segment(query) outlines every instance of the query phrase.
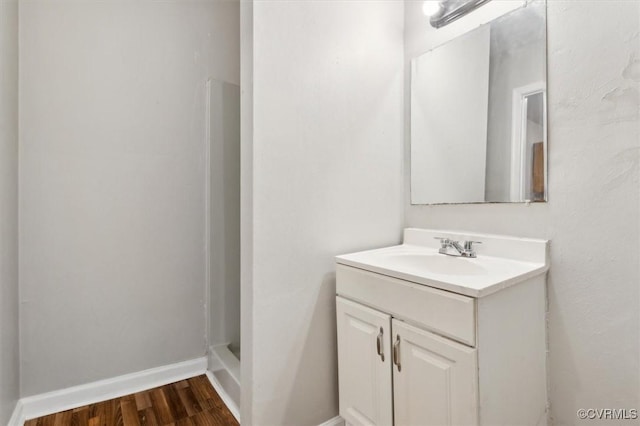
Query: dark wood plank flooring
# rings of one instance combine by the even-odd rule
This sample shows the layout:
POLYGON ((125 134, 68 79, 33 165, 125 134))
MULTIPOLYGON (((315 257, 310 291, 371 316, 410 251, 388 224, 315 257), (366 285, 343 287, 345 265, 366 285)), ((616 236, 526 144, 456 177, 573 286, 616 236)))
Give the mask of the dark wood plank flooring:
POLYGON ((133 394, 26 421, 25 426, 143 426, 147 425, 158 426, 237 426, 238 423, 214 389, 206 376, 202 375, 164 386, 133 394))

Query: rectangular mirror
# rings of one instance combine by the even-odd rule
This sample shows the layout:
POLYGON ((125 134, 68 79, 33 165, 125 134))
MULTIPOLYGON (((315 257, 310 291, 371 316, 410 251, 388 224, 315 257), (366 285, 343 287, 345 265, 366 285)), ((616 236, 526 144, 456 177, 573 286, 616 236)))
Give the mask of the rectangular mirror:
POLYGON ((544 1, 531 1, 524 6, 460 36, 412 60, 411 67, 411 203, 418 204, 546 201, 547 195, 546 26, 546 5, 544 1))

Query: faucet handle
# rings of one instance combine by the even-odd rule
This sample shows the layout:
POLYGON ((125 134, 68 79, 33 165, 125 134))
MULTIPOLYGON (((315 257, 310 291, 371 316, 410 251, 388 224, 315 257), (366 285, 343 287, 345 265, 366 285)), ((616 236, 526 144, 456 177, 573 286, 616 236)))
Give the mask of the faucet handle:
POLYGON ((433 237, 434 240, 440 240, 440 253, 445 253, 446 255, 447 250, 451 244, 452 241, 448 238, 444 237, 433 237))
POLYGON ((475 241, 469 240, 464 242, 464 249, 468 251, 471 251, 473 247, 473 244, 482 244, 482 242, 480 241, 475 241))

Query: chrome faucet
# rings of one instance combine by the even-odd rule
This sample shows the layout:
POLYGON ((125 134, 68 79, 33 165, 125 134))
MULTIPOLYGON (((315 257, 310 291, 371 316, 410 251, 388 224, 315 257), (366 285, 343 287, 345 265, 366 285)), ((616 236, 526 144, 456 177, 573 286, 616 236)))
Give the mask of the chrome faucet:
POLYGON ((444 254, 449 256, 453 256, 471 258, 476 258, 477 256, 472 244, 482 244, 478 241, 464 241, 463 246, 457 241, 442 237, 436 237, 434 238, 440 240, 441 246, 439 250, 439 254, 444 254), (449 253, 449 248, 456 250, 457 254, 449 253))

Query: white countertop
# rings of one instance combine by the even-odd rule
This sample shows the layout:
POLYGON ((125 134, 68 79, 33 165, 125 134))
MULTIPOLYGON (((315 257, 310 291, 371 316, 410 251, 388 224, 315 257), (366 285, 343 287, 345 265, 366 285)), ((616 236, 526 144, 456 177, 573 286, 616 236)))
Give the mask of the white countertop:
POLYGON ((507 237, 492 235, 416 229, 405 229, 405 244, 343 255, 335 257, 337 263, 452 292, 477 298, 486 296, 535 276, 545 273, 548 269, 548 241, 507 237), (460 241, 468 240, 481 241, 483 245, 477 245, 477 258, 466 258, 450 256, 438 253, 440 243, 433 238, 441 236, 460 241))

